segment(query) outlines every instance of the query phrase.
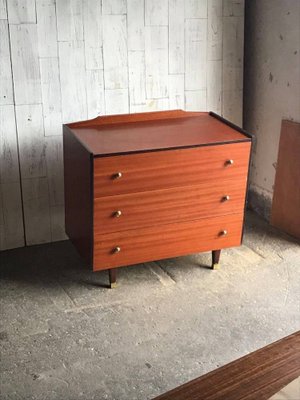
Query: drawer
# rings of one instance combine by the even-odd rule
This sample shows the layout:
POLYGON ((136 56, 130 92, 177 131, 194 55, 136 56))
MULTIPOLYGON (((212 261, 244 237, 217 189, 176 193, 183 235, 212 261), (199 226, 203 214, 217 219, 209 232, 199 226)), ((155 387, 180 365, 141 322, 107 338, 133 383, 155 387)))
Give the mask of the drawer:
POLYGON ((174 187, 197 185, 204 181, 210 181, 212 184, 216 178, 225 179, 246 177, 248 168, 250 149, 250 142, 236 143, 185 149, 153 152, 107 157, 94 158, 94 198, 113 195, 163 189, 174 187), (233 160, 233 164, 229 164, 229 160, 233 160))
POLYGON ((241 241, 243 214, 234 214, 198 220, 155 226, 139 229, 94 236, 94 270, 99 270, 156 260, 170 257, 174 257, 203 251, 207 251, 240 245, 241 241))
POLYGON ((173 223, 182 221, 195 220, 206 217, 243 212, 245 200, 246 182, 246 177, 235 179, 236 180, 223 181, 218 178, 213 185, 209 182, 204 182, 200 185, 194 186, 177 187, 168 189, 137 193, 103 197, 94 200, 94 233, 97 234, 120 231, 139 228, 161 224, 173 223))

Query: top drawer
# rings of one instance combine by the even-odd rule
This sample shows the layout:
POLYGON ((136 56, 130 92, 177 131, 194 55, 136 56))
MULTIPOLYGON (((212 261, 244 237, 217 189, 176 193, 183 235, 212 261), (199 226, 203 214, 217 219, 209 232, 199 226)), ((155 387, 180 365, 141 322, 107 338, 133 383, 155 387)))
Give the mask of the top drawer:
POLYGON ((246 176, 248 168, 251 142, 243 142, 241 143, 227 144, 211 146, 134 154, 106 157, 94 158, 94 198, 112 195, 147 191, 173 187, 197 185, 200 182, 209 181, 213 184, 215 178, 234 179, 238 177, 246 176))

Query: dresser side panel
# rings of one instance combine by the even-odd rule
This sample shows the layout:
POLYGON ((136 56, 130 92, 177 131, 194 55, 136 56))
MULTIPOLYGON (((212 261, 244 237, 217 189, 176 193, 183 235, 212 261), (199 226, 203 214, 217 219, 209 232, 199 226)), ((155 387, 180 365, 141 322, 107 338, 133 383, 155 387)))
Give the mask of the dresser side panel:
POLYGON ((80 254, 89 265, 92 266, 93 259, 92 255, 93 251, 93 230, 92 215, 93 211, 92 194, 92 173, 93 171, 92 156, 80 142, 75 137, 68 127, 64 126, 63 132, 64 154, 64 178, 65 200, 65 225, 66 233, 80 254))

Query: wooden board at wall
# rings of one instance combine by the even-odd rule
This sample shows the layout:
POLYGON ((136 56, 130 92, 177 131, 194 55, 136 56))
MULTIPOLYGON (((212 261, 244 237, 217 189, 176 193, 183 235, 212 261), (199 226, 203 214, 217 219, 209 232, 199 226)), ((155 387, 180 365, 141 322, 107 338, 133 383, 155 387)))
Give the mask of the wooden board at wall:
POLYGON ((271 216, 271 224, 287 233, 300 239, 300 123, 283 119, 282 123, 277 165, 271 216))

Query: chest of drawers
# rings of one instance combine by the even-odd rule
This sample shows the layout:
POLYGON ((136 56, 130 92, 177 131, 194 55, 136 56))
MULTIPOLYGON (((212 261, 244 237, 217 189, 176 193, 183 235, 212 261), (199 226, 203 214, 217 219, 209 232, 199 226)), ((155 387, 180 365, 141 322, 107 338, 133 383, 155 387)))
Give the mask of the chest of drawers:
POLYGON ((241 245, 251 143, 251 136, 222 118, 212 113, 187 112, 176 110, 172 111, 100 117, 92 120, 64 125, 65 226, 67 234, 79 252, 93 270, 109 270, 111 288, 115 285, 117 267, 199 252, 212 251, 212 269, 218 266, 221 249, 241 245))

